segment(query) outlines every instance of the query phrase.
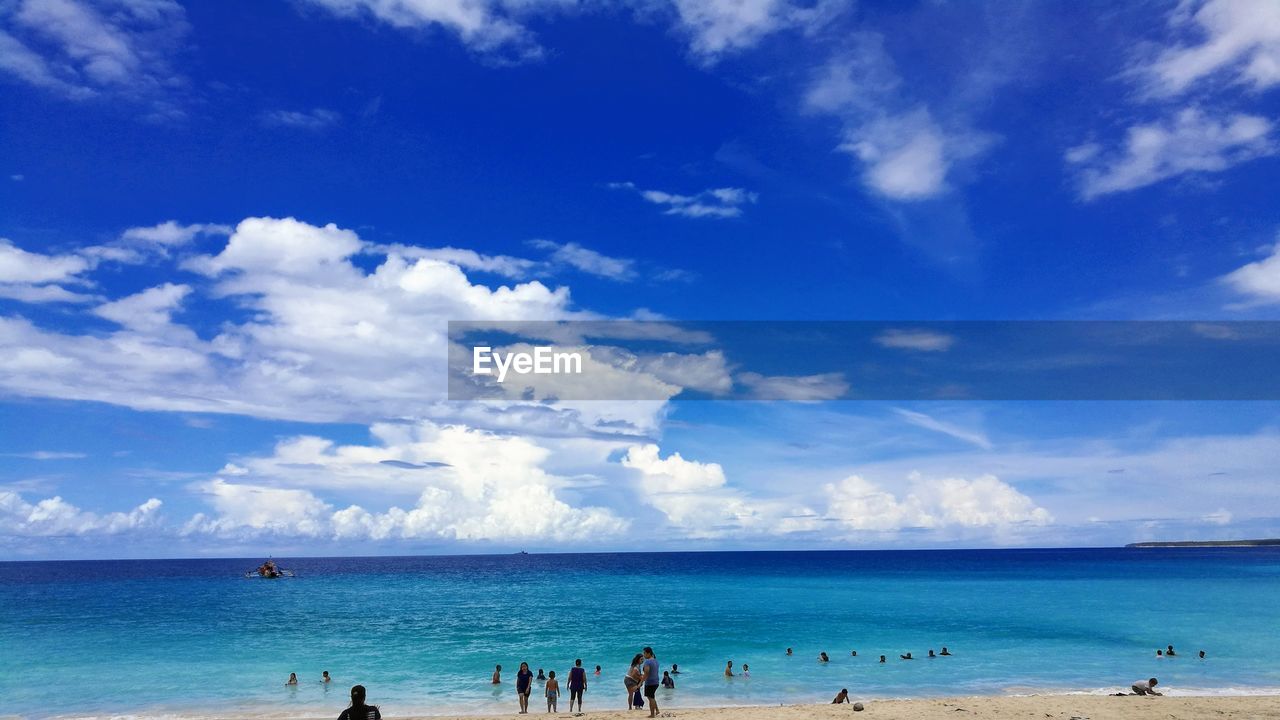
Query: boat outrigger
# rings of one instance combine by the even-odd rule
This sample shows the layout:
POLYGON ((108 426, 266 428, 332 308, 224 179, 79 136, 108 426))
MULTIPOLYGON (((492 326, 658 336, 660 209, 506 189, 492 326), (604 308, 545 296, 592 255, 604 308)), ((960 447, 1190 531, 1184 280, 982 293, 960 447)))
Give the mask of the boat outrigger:
POLYGON ((269 559, 257 568, 245 573, 244 578, 250 578, 273 579, 294 577, 293 571, 280 568, 276 565, 274 561, 269 559))

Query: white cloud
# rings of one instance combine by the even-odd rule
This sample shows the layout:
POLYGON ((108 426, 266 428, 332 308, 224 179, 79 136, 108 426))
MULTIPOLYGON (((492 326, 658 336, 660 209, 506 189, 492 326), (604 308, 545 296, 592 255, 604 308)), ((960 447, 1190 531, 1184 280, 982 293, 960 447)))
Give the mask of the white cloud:
POLYGON ((938 196, 949 189, 948 179, 957 163, 981 155, 992 143, 992 136, 973 131, 959 118, 947 126, 937 120, 928 106, 908 99, 893 62, 883 48, 883 37, 869 32, 852 37, 847 54, 830 61, 816 73, 805 94, 804 106, 807 111, 837 117, 843 125, 842 140, 837 148, 856 157, 862 166, 862 182, 873 192, 895 201, 918 201, 938 196))
POLYGON ((1207 514, 1203 517, 1203 521, 1217 525, 1228 525, 1232 522, 1233 514, 1224 508, 1220 508, 1217 510, 1207 514))
POLYGON ((40 284, 66 282, 90 269, 91 264, 83 258, 75 255, 47 255, 29 252, 15 246, 8 239, 0 238, 0 283, 27 284, 40 284))
MULTIPOLYGON (((77 100, 110 92, 131 97, 155 96, 181 85, 183 80, 170 69, 168 59, 188 30, 183 7, 172 0, 119 0, 115 2, 78 0, 15 0, 0 6, 0 69, 26 82, 77 100)), ((153 107, 153 115, 173 114, 177 110, 160 102, 153 107)))
POLYGON ((759 194, 739 188, 726 187, 708 189, 693 195, 686 195, 671 193, 665 191, 641 189, 631 182, 615 182, 608 185, 611 189, 630 190, 636 192, 646 201, 665 208, 664 214, 696 218, 731 218, 741 216, 744 206, 756 203, 759 194))
POLYGON ((894 412, 903 419, 909 423, 919 427, 941 433, 984 449, 992 449, 992 444, 985 434, 979 431, 970 430, 923 413, 895 407, 894 412))
POLYGON ((1053 522, 1053 517, 1044 509, 1036 506, 1032 500, 992 475, 984 475, 971 480, 953 477, 934 479, 913 472, 909 477, 909 490, 901 499, 860 476, 855 475, 823 487, 829 500, 827 514, 851 529, 861 531, 895 531, 910 528, 940 529, 949 527, 990 528, 1022 524, 1042 526, 1053 522))
POLYGON ((151 498, 129 512, 117 512, 101 515, 82 510, 57 496, 44 499, 33 504, 27 502, 17 493, 0 490, 0 535, 14 537, 70 537, 118 534, 154 526, 158 521, 158 511, 162 503, 157 498, 151 498))
POLYGON ((167 247, 186 245, 200 235, 230 235, 233 229, 227 225, 209 224, 196 224, 182 225, 172 219, 153 226, 132 227, 125 230, 121 235, 121 240, 128 245, 142 246, 167 247))
POLYGON ((1214 118, 1193 107, 1181 111, 1169 121, 1138 125, 1129 128, 1122 148, 1108 152, 1094 143, 1069 149, 1065 157, 1078 176, 1080 196, 1086 200, 1107 194, 1135 189, 1189 173, 1220 172, 1240 163, 1276 153, 1276 146, 1271 139, 1272 123, 1264 117, 1237 113, 1214 118))
POLYGON ((611 257, 572 242, 563 244, 547 240, 534 240, 530 242, 533 247, 550 252, 550 259, 552 263, 568 266, 585 273, 614 280, 625 281, 633 280, 637 275, 635 260, 611 257))
POLYGON ((941 352, 949 350, 954 344, 956 337, 942 332, 922 330, 888 329, 875 337, 873 341, 885 348, 901 349, 925 352, 941 352))
POLYGON ((313 131, 318 131, 332 126, 340 122, 342 117, 339 113, 325 108, 316 108, 309 111, 299 111, 279 109, 267 112, 262 115, 262 121, 266 126, 290 127, 313 131))
POLYGON ((1177 95, 1212 77, 1223 77, 1256 89, 1264 89, 1280 83, 1280 4, 1266 0, 1190 0, 1179 4, 1170 17, 1170 29, 1180 34, 1195 33, 1198 37, 1195 43, 1181 43, 1167 48, 1135 68, 1145 78, 1147 93, 1158 96, 1177 95))
POLYGON ((813 402, 838 399, 845 395, 850 387, 843 374, 838 372, 801 376, 767 376, 753 372, 744 372, 735 376, 735 380, 747 388, 752 399, 777 400, 799 402, 813 402))
POLYGON ((691 51, 704 61, 713 62, 722 55, 754 46, 768 35, 790 28, 814 29, 829 19, 835 9, 835 3, 820 3, 809 8, 800 8, 784 0, 673 0, 681 30, 688 36, 691 51))
POLYGON ((666 459, 660 457, 660 448, 654 444, 631 447, 621 461, 622 466, 639 471, 643 476, 642 486, 645 492, 662 493, 680 493, 704 491, 723 487, 727 480, 720 464, 685 460, 678 452, 670 453, 666 459))
POLYGON ((1221 280, 1238 292, 1258 302, 1280 302, 1280 245, 1275 245, 1267 257, 1247 264, 1225 275, 1221 280))
POLYGON ((376 251, 409 259, 425 258, 445 262, 467 270, 491 273, 511 279, 526 279, 538 272, 543 265, 536 261, 505 255, 485 255, 472 250, 452 247, 428 248, 398 244, 378 245, 369 245, 370 250, 376 251))
POLYGON ((32 452, 14 453, 6 453, 2 456, 44 461, 53 460, 76 459, 81 459, 87 457, 84 453, 72 452, 50 451, 30 451, 32 452))
MULTIPOLYGON (((440 27, 454 33, 467 46, 478 53, 508 55, 517 60, 537 58, 541 55, 541 50, 530 33, 510 11, 513 7, 520 8, 520 3, 505 3, 494 0, 304 0, 341 16, 368 16, 400 29, 414 29, 440 27)), ((548 9, 556 7, 557 3, 545 3, 533 7, 548 9)))
POLYGON ((166 283, 130 296, 101 305, 94 309, 95 314, 129 328, 144 330, 158 329, 170 323, 172 313, 180 307, 183 300, 191 291, 190 286, 166 283))
POLYGON ((559 541, 612 538, 627 529, 628 521, 599 506, 573 507, 559 495, 570 482, 543 469, 550 451, 525 438, 503 436, 458 426, 444 426, 424 421, 416 424, 378 424, 371 428, 377 444, 338 446, 320 437, 300 437, 281 442, 270 457, 243 458, 220 474, 237 478, 235 483, 221 477, 194 486, 194 490, 206 496, 216 514, 195 516, 185 529, 187 533, 207 532, 230 537, 266 533, 340 539, 435 539, 469 541, 559 541), (417 500, 406 510, 394 504, 381 512, 354 505, 335 511, 331 503, 320 498, 320 493, 353 493, 362 498, 390 496, 417 500))

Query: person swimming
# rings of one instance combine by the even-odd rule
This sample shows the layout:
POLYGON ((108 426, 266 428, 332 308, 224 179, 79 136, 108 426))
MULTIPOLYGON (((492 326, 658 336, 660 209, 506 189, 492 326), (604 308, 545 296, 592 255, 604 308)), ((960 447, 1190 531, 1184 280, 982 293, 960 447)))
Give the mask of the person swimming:
POLYGON ((291 672, 288 679, 285 684, 287 686, 295 686, 299 684, 296 674, 291 672))
POLYGON ((670 673, 673 674, 680 674, 680 671, 678 669, 678 665, 674 663, 673 663, 671 667, 670 673))
POLYGON ((675 685, 674 681, 671 677, 670 672, 664 670, 663 677, 661 683, 662 687, 670 689, 674 689, 675 685))
POLYGON ((547 677, 544 672, 544 668, 539 668, 537 672, 536 680, 546 683, 547 677))
POLYGON ((1167 657, 1172 657, 1176 655, 1174 650, 1174 646, 1168 645, 1165 653, 1167 657))
POLYGON ((842 688, 830 704, 839 704, 846 703, 850 702, 847 688, 842 688))
POLYGON ((322 677, 321 682, 328 684, 331 680, 329 672, 327 670, 322 672, 322 677))
POLYGON ((857 651, 855 650, 851 650, 851 657, 856 657, 857 655, 857 651))
POLYGON ((934 651, 933 649, 929 649, 928 652, 928 658, 936 658, 937 656, 934 651))
POLYGON ((594 675, 599 676, 601 673, 602 669, 600 665, 595 665, 594 675))
POLYGON ((792 656, 793 654, 793 649, 789 646, 786 650, 786 656, 792 656))
POLYGON ((943 646, 939 654, 941 656, 950 656, 951 654, 946 646, 943 646))
POLYGON ((1198 654, 1199 659, 1205 659, 1206 655, 1205 651, 1201 650, 1200 650, 1198 654))
POLYGON ((366 690, 363 685, 355 685, 350 690, 351 705, 340 714, 338 720, 381 720, 380 709, 376 706, 372 706, 365 704, 366 690))
POLYGON ((912 660, 914 659, 911 652, 907 652, 907 653, 900 655, 900 659, 905 660, 912 660))
POLYGON ((1161 649, 1157 649, 1156 654, 1157 658, 1163 658, 1164 655, 1162 650, 1161 649))
POLYGON ((829 662, 829 658, 826 652, 824 651, 819 654, 818 658, 819 662, 825 663, 829 662))
POLYGON ((734 677, 733 668, 733 660, 728 660, 725 667, 724 672, 724 677, 734 677))
POLYGON ((879 663, 886 663, 886 656, 884 655, 880 655, 879 658, 879 663))

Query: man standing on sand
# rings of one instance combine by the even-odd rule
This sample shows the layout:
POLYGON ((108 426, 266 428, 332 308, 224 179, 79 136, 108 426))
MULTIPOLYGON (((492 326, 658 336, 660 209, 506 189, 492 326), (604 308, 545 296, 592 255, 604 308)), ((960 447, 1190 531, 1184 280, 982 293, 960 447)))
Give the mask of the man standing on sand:
POLYGON ((650 712, 649 718, 656 717, 659 711, 656 699, 656 692, 661 682, 658 662, 652 648, 647 646, 643 649, 644 687, 644 693, 648 703, 650 712))
POLYGON ((582 659, 576 659, 574 667, 569 671, 567 684, 570 696, 569 707, 569 712, 573 712, 574 708, 574 702, 576 697, 578 711, 582 712, 582 697, 587 685, 586 672, 582 665, 582 659))

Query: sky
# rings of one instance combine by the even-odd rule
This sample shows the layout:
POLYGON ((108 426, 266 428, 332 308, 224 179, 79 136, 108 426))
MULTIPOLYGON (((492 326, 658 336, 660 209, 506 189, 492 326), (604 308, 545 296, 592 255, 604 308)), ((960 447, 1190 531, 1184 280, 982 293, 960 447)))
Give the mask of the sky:
POLYGON ((0 0, 0 559, 581 551, 1069 546, 1280 535, 1280 403, 1262 400, 840 400, 852 379, 774 361, 768 370, 731 351, 609 356, 606 369, 663 390, 645 401, 530 398, 451 402, 445 385, 449 320, 554 321, 883 321, 887 353, 944 359, 968 346, 929 322, 981 320, 1280 320, 1280 4, 1264 0, 1156 2, 857 2, 834 0, 218 0, 0 0), (728 388, 773 399, 686 401, 678 392, 728 388))

